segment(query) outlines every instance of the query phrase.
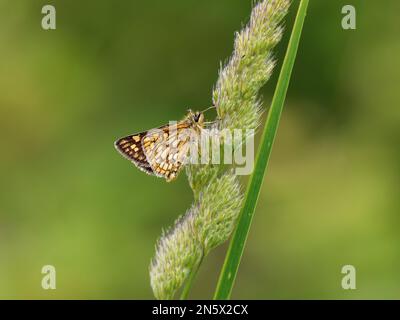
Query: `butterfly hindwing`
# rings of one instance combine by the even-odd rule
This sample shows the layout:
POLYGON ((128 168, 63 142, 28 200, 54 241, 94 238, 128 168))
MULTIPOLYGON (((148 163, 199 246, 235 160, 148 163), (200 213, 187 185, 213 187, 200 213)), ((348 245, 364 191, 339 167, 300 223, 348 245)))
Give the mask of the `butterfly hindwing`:
POLYGON ((149 163, 153 170, 155 175, 166 178, 167 182, 173 180, 177 175, 185 161, 189 148, 189 135, 183 130, 192 130, 185 124, 178 124, 177 128, 166 126, 150 131, 142 141, 145 154, 149 163))

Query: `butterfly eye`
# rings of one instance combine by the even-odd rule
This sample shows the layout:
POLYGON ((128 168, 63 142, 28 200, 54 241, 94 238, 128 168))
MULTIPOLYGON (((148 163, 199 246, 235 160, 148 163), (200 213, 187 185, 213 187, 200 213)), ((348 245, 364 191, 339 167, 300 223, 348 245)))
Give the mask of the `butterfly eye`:
POLYGON ((194 116, 194 121, 197 122, 199 121, 201 114, 198 112, 196 112, 194 116))

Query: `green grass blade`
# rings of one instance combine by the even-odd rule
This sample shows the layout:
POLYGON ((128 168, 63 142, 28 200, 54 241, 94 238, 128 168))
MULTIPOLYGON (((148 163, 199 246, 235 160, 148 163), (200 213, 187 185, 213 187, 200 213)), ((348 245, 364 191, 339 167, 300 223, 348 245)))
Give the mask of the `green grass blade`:
POLYGON ((296 56, 308 5, 309 0, 301 0, 283 64, 271 106, 264 129, 256 159, 254 170, 251 176, 246 193, 245 202, 239 217, 238 223, 230 244, 219 279, 214 297, 214 299, 229 299, 239 266, 255 209, 266 169, 279 122, 296 56))

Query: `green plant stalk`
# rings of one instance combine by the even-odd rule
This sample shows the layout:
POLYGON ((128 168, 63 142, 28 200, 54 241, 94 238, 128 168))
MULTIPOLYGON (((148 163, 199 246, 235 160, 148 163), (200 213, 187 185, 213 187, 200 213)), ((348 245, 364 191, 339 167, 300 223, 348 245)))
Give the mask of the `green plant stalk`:
POLYGON ((245 198, 245 202, 240 214, 237 226, 231 240, 223 266, 220 275, 215 293, 214 299, 229 299, 239 266, 254 213, 261 187, 279 122, 296 56, 308 5, 309 0, 301 0, 283 64, 279 78, 262 136, 259 149, 256 158, 255 166, 248 185, 245 198))

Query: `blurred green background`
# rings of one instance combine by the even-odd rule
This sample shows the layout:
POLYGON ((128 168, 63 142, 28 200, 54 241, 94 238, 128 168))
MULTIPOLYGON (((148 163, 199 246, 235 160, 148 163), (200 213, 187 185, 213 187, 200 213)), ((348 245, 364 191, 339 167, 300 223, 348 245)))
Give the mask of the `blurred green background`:
MULTIPOLYGON (((182 117, 188 108, 198 109, 211 104, 211 90, 216 81, 220 61, 226 61, 232 50, 234 32, 247 22, 252 1, 236 0, 70 1, 0 0, 0 140, 2 148, 0 166, 0 298, 21 298, 144 299, 153 297, 149 283, 148 268, 156 240, 162 231, 190 206, 192 195, 184 174, 171 184, 140 172, 114 150, 113 141, 118 137, 157 126, 182 117), (41 28, 41 7, 52 3, 57 9, 57 30, 46 31, 41 28), (57 290, 41 289, 41 267, 47 264, 55 265, 57 272, 57 290)), ((275 146, 232 298, 257 299, 400 298, 400 196, 400 89, 400 29, 398 1, 335 1, 311 0, 302 40, 275 146), (341 7, 351 3, 357 8, 357 30, 347 32, 341 28, 341 7), (355 265, 357 272, 357 290, 341 289, 341 267, 347 264, 355 265)), ((211 298, 226 250, 223 245, 206 259, 193 289, 192 298, 211 298)), ((298 2, 294 2, 286 22, 286 36, 275 51, 279 62, 273 77, 262 92, 265 107, 269 105, 298 2)))

